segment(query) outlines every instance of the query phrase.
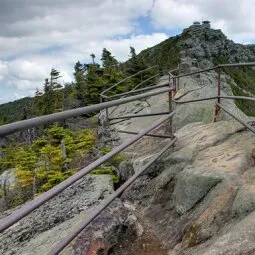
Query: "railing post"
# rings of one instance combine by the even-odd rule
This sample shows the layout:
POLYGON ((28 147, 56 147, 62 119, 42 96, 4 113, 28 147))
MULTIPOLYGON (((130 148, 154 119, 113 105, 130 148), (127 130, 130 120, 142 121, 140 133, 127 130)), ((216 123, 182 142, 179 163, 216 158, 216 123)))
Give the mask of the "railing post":
POLYGON ((218 121, 217 120, 218 114, 219 116, 220 109, 219 105, 221 102, 220 95, 221 97, 221 68, 219 67, 217 71, 218 77, 217 93, 218 98, 217 101, 218 104, 215 105, 215 109, 214 122, 218 121))
POLYGON ((219 67, 218 72, 218 101, 219 105, 221 101, 220 97, 221 93, 221 70, 219 67))
POLYGON ((173 89, 174 87, 173 93, 173 97, 175 95, 177 87, 176 89, 176 79, 177 78, 173 77, 173 89))
POLYGON ((106 113, 107 123, 109 123, 109 108, 104 109, 106 110, 106 113))
MULTIPOLYGON (((109 122, 109 113, 108 108, 105 108, 106 113, 107 123, 109 122)), ((100 95, 100 103, 103 103, 104 102, 104 98, 100 95)))
MULTIPOLYGON (((169 90, 171 91, 168 91, 169 107, 169 112, 170 114, 173 110, 172 103, 173 91, 169 90)), ((173 133, 173 121, 171 116, 169 119, 169 131, 171 139, 173 139, 174 138, 173 133)), ((171 85, 169 82, 169 86, 171 87, 171 85)))
POLYGON ((180 67, 178 63, 178 72, 177 76, 178 74, 177 81, 178 86, 177 88, 179 91, 180 87, 180 76, 179 78, 180 71, 180 67))

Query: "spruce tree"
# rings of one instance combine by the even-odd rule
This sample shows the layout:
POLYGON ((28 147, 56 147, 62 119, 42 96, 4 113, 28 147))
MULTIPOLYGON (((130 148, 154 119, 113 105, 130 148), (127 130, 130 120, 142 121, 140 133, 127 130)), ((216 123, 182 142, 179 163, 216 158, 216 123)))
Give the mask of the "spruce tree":
POLYGON ((78 102, 78 106, 84 106, 86 102, 87 88, 86 84, 85 75, 86 69, 87 69, 85 64, 81 64, 79 60, 75 65, 74 68, 74 74, 73 74, 75 79, 74 94, 75 98, 78 102))
POLYGON ((101 57, 103 67, 106 68, 117 68, 118 64, 118 61, 114 58, 116 57, 112 56, 111 52, 109 51, 105 48, 104 47, 102 54, 102 59, 101 57))

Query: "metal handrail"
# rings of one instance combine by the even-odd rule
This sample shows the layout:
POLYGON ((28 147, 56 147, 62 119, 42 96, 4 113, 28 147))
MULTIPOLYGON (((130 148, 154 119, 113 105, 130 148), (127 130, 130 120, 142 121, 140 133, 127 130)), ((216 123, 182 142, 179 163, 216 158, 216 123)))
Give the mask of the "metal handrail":
POLYGON ((153 91, 142 94, 119 99, 106 102, 89 106, 79 108, 51 114, 16 122, 0 126, 0 136, 6 135, 22 130, 38 126, 55 122, 64 120, 70 118, 79 116, 93 112, 96 112, 106 108, 110 108, 110 107, 119 105, 149 97, 168 92, 172 90, 172 88, 167 88, 159 90, 153 91))
POLYGON ((169 86, 169 83, 168 82, 164 84, 151 87, 142 88, 142 89, 133 90, 126 92, 110 96, 107 97, 107 99, 115 98, 116 97, 123 96, 136 93, 147 91, 156 89, 165 87, 169 86))
POLYGON ((245 122, 240 118, 229 111, 224 107, 220 104, 218 103, 215 104, 227 113, 232 117, 238 121, 246 127, 255 134, 255 130, 252 126, 245 122))
POLYGON ((251 101, 255 101, 255 98, 253 97, 236 96, 213 96, 211 97, 210 97, 198 99, 184 101, 180 101, 177 99, 173 99, 173 103, 174 102, 178 104, 184 104, 188 103, 197 102, 203 101, 216 99, 220 98, 227 99, 235 99, 251 101))
POLYGON ((156 74, 151 76, 145 80, 142 81, 132 89, 130 90, 133 91, 137 90, 137 88, 138 88, 145 83, 157 77, 159 77, 159 73, 156 74))
POLYGON ((142 131, 117 147, 110 152, 93 162, 89 165, 59 184, 51 189, 42 194, 30 202, 24 205, 19 209, 15 211, 10 215, 0 220, 0 233, 11 226, 43 204, 54 197, 58 194, 95 169, 118 153, 120 152, 140 139, 145 135, 154 129, 173 116, 175 113, 174 111, 156 121, 150 126, 146 129, 142 131))
POLYGON ((60 253, 81 231, 91 222, 106 208, 119 196, 140 176, 161 156, 177 141, 177 138, 174 138, 168 145, 164 147, 162 151, 161 151, 152 159, 147 163, 137 172, 131 177, 119 188, 105 200, 99 208, 99 209, 93 212, 89 215, 87 219, 76 227, 75 230, 64 239, 55 246, 51 251, 49 255, 56 255, 60 253))
MULTIPOLYGON (((171 72, 179 71, 179 67, 169 72, 169 76, 174 80, 173 87, 156 91, 147 92, 143 94, 120 99, 67 111, 43 116, 31 119, 0 126, 0 136, 6 135, 20 130, 25 129, 74 117, 97 111, 114 106, 141 99, 167 92, 171 92, 176 89, 176 82, 179 78, 212 70, 218 70, 218 95, 213 97, 184 101, 172 100, 176 103, 182 104, 214 99, 218 99, 216 106, 224 111, 244 125, 250 130, 255 133, 255 129, 250 125, 246 123, 238 117, 233 114, 226 109, 219 103, 221 98, 230 99, 237 99, 255 101, 255 98, 238 96, 221 96, 219 92, 220 88, 220 69, 224 67, 255 66, 255 62, 249 63, 224 64, 214 67, 186 74, 174 76, 171 72)), ((176 112, 171 110, 171 105, 169 105, 169 110, 168 114, 155 122, 149 127, 136 135, 86 167, 53 188, 42 194, 31 202, 27 203, 10 215, 0 220, 0 232, 5 230, 43 204, 83 177, 115 155, 140 139, 145 135, 154 136, 154 135, 148 133, 173 116, 176 112)), ((111 195, 103 203, 98 210, 94 212, 72 233, 54 248, 51 253, 53 255, 57 254, 61 251, 94 219, 117 197, 128 187, 171 146, 177 141, 173 136, 168 136, 165 138, 173 138, 169 144, 155 157, 111 195)), ((101 93, 102 94, 117 86, 119 83, 101 93)), ((127 79, 132 77, 146 70, 142 70, 136 74, 126 78, 127 79)), ((169 93, 169 103, 173 96, 169 93)), ((153 67, 146 69, 147 70, 153 68, 153 67)))
MULTIPOLYGON (((140 176, 146 169, 154 163, 156 159, 160 157, 168 148, 173 145, 177 138, 173 138, 170 144, 165 147, 158 155, 147 164, 139 171, 135 174, 126 182, 113 194, 107 199, 104 202, 98 210, 90 215, 81 225, 77 227, 74 231, 58 244, 53 249, 50 254, 53 255, 59 254, 84 228, 91 222, 113 201, 140 176)), ((214 69, 218 69, 219 69, 218 74, 218 96, 214 97, 206 98, 202 99, 192 100, 190 102, 206 100, 213 99, 217 98, 218 100, 217 106, 222 109, 245 126, 255 134, 255 129, 230 112, 221 105, 220 104, 220 98, 233 99, 239 99, 255 101, 255 98, 246 97, 226 96, 220 96, 220 67, 233 66, 240 66, 240 64, 230 64, 228 65, 220 65, 214 69)), ((185 76, 177 75, 179 76, 172 76, 174 82, 173 83, 174 89, 176 89, 176 79, 178 79, 185 76)), ((172 99, 172 94, 171 96, 169 92, 169 104, 172 99)), ((251 65, 255 65, 255 63, 247 63, 246 66, 251 65)), ((173 114, 170 114, 167 115, 170 119, 173 114)), ((177 104, 179 100, 174 100, 177 104)), ((171 73, 169 71, 169 79, 171 73)), ((169 109, 171 109, 171 105, 169 105, 169 109)), ((179 102, 180 103, 187 103, 185 102, 179 102)), ((204 71, 203 69, 200 73, 204 71)))
POLYGON ((103 91, 100 95, 101 98, 105 98, 104 94, 117 86, 122 83, 128 80, 129 79, 134 77, 149 70, 160 66, 156 65, 151 67, 150 67, 140 71, 132 75, 127 77, 115 84, 108 88, 103 91))
POLYGON ((211 68, 209 68, 197 71, 192 72, 185 74, 174 76, 174 78, 180 78, 193 75, 196 74, 197 74, 209 71, 216 70, 220 68, 229 67, 234 67, 251 66, 255 66, 255 62, 250 62, 248 63, 241 63, 225 64, 220 64, 211 68))

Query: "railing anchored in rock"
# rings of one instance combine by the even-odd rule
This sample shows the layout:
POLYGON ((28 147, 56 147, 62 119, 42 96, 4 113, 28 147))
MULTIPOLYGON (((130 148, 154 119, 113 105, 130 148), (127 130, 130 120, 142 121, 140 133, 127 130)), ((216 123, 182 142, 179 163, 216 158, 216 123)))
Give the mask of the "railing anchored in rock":
MULTIPOLYGON (((63 120, 69 118, 78 116, 106 109, 109 124, 115 124, 111 121, 117 119, 110 116, 108 109, 123 104, 138 100, 140 100, 168 92, 169 106, 168 111, 160 113, 122 116, 118 117, 122 121, 131 118, 144 117, 158 115, 165 115, 148 127, 138 133, 130 131, 119 131, 124 133, 134 134, 134 136, 115 148, 110 152, 103 156, 53 188, 42 194, 30 202, 24 205, 19 209, 15 211, 10 215, 0 220, 0 232, 4 231, 13 225, 40 206, 82 178, 96 168, 111 158, 115 155, 145 136, 149 136, 169 139, 169 143, 152 159, 112 194, 106 199, 102 203, 97 210, 92 213, 71 233, 53 248, 50 254, 58 254, 87 226, 126 189, 178 140, 173 134, 172 119, 175 113, 174 104, 183 104, 197 102, 207 100, 217 100, 215 108, 215 122, 221 109, 241 123, 255 134, 255 129, 250 125, 239 118, 222 106, 221 99, 237 99, 255 101, 255 98, 251 97, 227 96, 221 96, 221 69, 225 67, 255 66, 255 63, 242 63, 240 64, 229 64, 221 65, 211 68, 186 74, 174 75, 174 73, 179 72, 179 67, 169 72, 169 79, 160 85, 156 85, 150 84, 144 88, 138 88, 142 85, 160 75, 158 72, 143 80, 130 91, 117 94, 119 95, 105 96, 106 92, 109 92, 112 88, 116 88, 121 82, 109 88, 101 94, 101 103, 90 106, 80 108, 52 114, 0 126, 0 136, 4 136, 18 131, 63 120), (183 77, 198 74, 216 69, 218 73, 218 92, 216 96, 212 97, 203 98, 187 101, 173 100, 173 96, 179 88, 179 80, 183 77), (166 135, 150 134, 150 132, 168 120, 169 122, 170 136, 166 135), (115 100, 103 102, 117 97, 122 97, 115 100), (140 93, 137 95, 129 96, 135 93, 140 93)), ((137 75, 143 75, 146 70, 140 71, 137 75)), ((123 79, 125 82, 136 75, 123 79)), ((156 69, 159 67, 155 66, 150 69, 156 69)))
POLYGON ((250 125, 234 114, 232 113, 221 104, 221 99, 241 100, 254 101, 255 101, 255 97, 237 96, 222 96, 221 93, 221 77, 222 69, 229 67, 230 68, 240 67, 255 66, 255 62, 249 62, 247 63, 239 63, 223 64, 210 68, 185 74, 183 74, 175 76, 170 72, 169 73, 169 81, 170 83, 171 79, 174 86, 178 91, 179 81, 180 78, 199 74, 211 71, 216 71, 218 75, 217 80, 218 80, 217 87, 217 96, 201 98, 193 100, 182 101, 173 99, 173 102, 177 104, 182 104, 199 102, 204 101, 217 99, 215 106, 214 122, 216 121, 221 109, 232 117, 236 120, 238 121, 255 134, 255 129, 250 125), (178 84, 177 86, 175 85, 178 84))
MULTIPOLYGON (((95 169, 115 155, 145 136, 156 136, 154 135, 148 134, 163 123, 172 118, 175 113, 173 110, 167 112, 165 116, 154 122, 154 123, 114 149, 110 152, 103 156, 53 188, 42 194, 30 202, 24 205, 19 209, 15 211, 10 215, 0 220, 0 232, 2 232, 10 227, 40 206, 48 201, 95 169)), ((150 91, 145 93, 111 101, 80 108, 34 118, 0 126, 0 136, 4 136, 18 131, 42 125, 64 120, 68 118, 79 116, 93 112, 95 112, 112 107, 134 101, 139 100, 171 91, 175 88, 169 87, 169 83, 167 82, 161 86, 150 87, 142 91, 150 91)), ((84 219, 84 222, 77 227, 74 232, 67 234, 69 235, 53 248, 50 254, 58 254, 92 221, 108 206, 142 174, 166 151, 176 142, 176 138, 173 138, 165 148, 161 151, 151 160, 105 200, 102 203, 97 210, 92 213, 88 218, 84 219)), ((160 75, 157 73, 146 79, 146 81, 152 80, 155 77, 160 75)), ((162 138, 169 138, 169 136, 159 135, 162 138)), ((137 74, 141 74, 144 72, 142 71, 137 74)), ((140 84, 144 84, 142 80, 140 84)), ((139 94, 142 90, 138 90, 139 94)))

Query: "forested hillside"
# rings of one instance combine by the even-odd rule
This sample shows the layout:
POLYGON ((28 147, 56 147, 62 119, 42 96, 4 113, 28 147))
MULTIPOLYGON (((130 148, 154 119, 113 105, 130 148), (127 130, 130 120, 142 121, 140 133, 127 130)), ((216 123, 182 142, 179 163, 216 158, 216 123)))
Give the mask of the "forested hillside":
MULTIPOLYGON (((99 145, 96 126, 90 128, 82 129, 77 128, 78 121, 74 130, 69 127, 67 122, 62 122, 57 124, 45 126, 25 131, 23 135, 13 136, 9 142, 4 142, 1 149, 0 166, 0 211, 19 205, 58 184, 97 158, 111 150, 111 147, 99 145)), ((138 58, 133 47, 130 47, 131 58, 128 63, 124 65, 118 62, 107 49, 103 49, 101 60, 103 65, 101 67, 95 60, 95 55, 91 53, 92 63, 83 63, 77 62, 74 67, 74 76, 75 80, 73 83, 62 86, 58 81, 62 74, 57 70, 53 69, 50 71, 49 78, 46 78, 42 90, 37 89, 34 98, 25 98, 9 103, 0 106, 0 119, 2 124, 70 109, 94 104, 100 102, 100 93, 105 89, 121 80, 125 77, 132 75, 148 67, 142 59, 138 58)), ((114 183, 117 184, 119 180, 117 173, 117 168, 123 157, 119 155, 114 157, 109 161, 93 171, 92 174, 106 174, 111 175, 114 183)), ((125 84, 114 89, 111 94, 127 91, 141 81, 135 77, 125 84)), ((87 120, 92 114, 88 116, 84 116, 87 120)), ((152 74, 149 70, 147 75, 152 74)))
MULTIPOLYGON (((95 104, 100 102, 100 93, 123 79, 153 65, 158 65, 161 71, 165 71, 175 68, 180 64, 182 72, 187 72, 193 68, 203 69, 225 63, 255 61, 255 53, 254 46, 236 44, 230 40, 219 30, 207 29, 191 26, 183 31, 180 35, 169 38, 155 46, 142 51, 138 56, 134 48, 130 46, 130 59, 124 63, 120 63, 105 47, 100 58, 101 65, 92 52, 90 63, 77 62, 74 67, 74 82, 62 85, 59 81, 62 72, 54 69, 49 70, 49 76, 45 78, 42 90, 37 89, 34 98, 25 98, 9 103, 0 106, 0 123, 3 124, 61 111, 95 104)), ((5 208, 11 207, 23 202, 52 187, 72 174, 88 163, 111 149, 107 147, 99 148, 96 128, 77 131, 72 130, 64 123, 58 123, 58 125, 48 126, 26 131, 26 139, 18 138, 13 142, 4 145, 1 151, 0 166, 0 173, 5 173, 1 180, 1 190, 0 194, 5 208), (16 180, 15 187, 10 180, 16 180), (10 174, 11 178, 6 177, 10 174)), ((254 95, 255 72, 253 68, 224 68, 227 81, 235 95, 254 95)), ((111 174, 114 182, 119 182, 116 173, 116 168, 121 160, 120 156, 109 163, 94 171, 94 174, 111 174)), ((110 91, 110 95, 127 91, 131 89, 141 81, 141 77, 136 76, 110 91)), ((246 101, 235 102, 241 110, 247 114, 254 116, 255 108, 253 103, 246 101)), ((154 71, 150 70, 143 74, 143 78, 153 75, 154 71)), ((93 113, 84 118, 93 117, 93 113)))
POLYGON ((28 111, 31 109, 34 102, 34 98, 26 97, 12 102, 11 102, 0 105, 0 125, 1 125, 19 120, 26 119, 26 115, 32 115, 26 111, 28 111))
MULTIPOLYGON (((125 77, 132 75, 150 66, 151 63, 143 60, 143 58, 137 56, 134 48, 130 46, 130 59, 126 64, 119 63, 115 57, 107 49, 103 48, 101 59, 102 64, 101 66, 97 63, 95 54, 91 54, 92 59, 91 63, 81 63, 79 60, 74 67, 74 82, 62 85, 59 81, 61 74, 59 71, 54 69, 50 70, 49 77, 46 77, 43 86, 41 90, 37 89, 33 98, 25 98, 11 102, 6 104, 0 105, 0 124, 4 124, 33 117, 89 105, 99 103, 100 99, 100 93, 107 88, 113 85, 121 80, 125 77)), ((127 91, 140 81, 140 78, 134 77, 124 84, 111 91, 111 94, 127 91)), ((152 74, 149 70, 147 75, 152 74)), ((145 73, 143 77, 147 77, 145 73)))

